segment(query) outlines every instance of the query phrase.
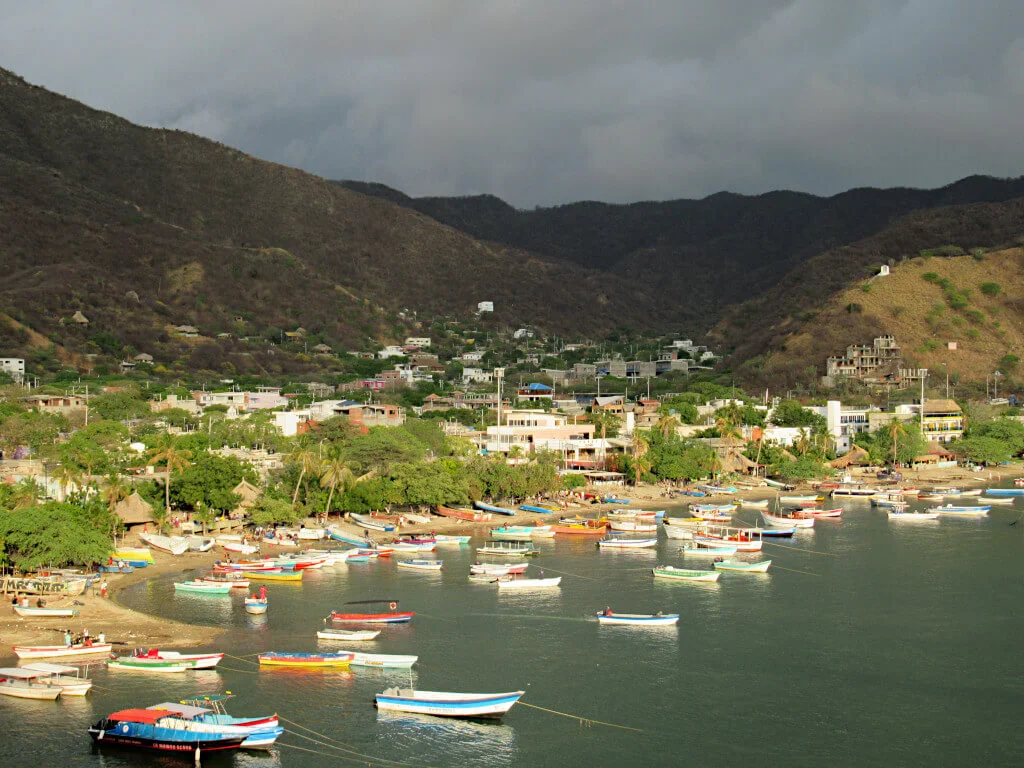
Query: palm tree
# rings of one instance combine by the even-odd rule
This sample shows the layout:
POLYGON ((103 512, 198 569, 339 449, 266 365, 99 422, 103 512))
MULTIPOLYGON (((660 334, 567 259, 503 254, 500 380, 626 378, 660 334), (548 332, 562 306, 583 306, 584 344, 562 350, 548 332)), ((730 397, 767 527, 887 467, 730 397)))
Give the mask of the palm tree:
POLYGON ((130 495, 129 486, 120 474, 112 474, 107 477, 107 483, 102 493, 103 498, 107 503, 107 508, 110 513, 114 513, 116 507, 119 502, 130 495))
POLYGON ((46 496, 45 489, 34 478, 29 477, 16 484, 11 498, 13 511, 18 511, 33 506, 46 496))
POLYGON ((600 411, 590 413, 589 418, 590 422, 596 425, 600 429, 602 442, 602 468, 606 468, 606 454, 605 441, 608 430, 617 428, 618 424, 618 419, 609 413, 600 411))
POLYGON ((631 461, 634 472, 634 486, 639 484, 641 476, 651 468, 651 462, 647 455, 650 447, 649 442, 635 431, 632 440, 631 461))
POLYGON ((298 449, 291 454, 289 461, 300 466, 300 473, 293 494, 292 505, 294 506, 297 502, 298 492, 303 480, 307 473, 311 474, 315 472, 321 460, 319 454, 315 451, 306 443, 300 443, 298 449))
POLYGON ((346 490, 354 485, 355 477, 352 471, 344 461, 336 458, 328 458, 321 463, 319 474, 319 480, 322 487, 326 487, 330 489, 324 512, 326 516, 329 512, 334 493, 339 485, 346 490))
POLYGON ((672 413, 662 414, 655 426, 655 431, 661 435, 663 439, 668 440, 672 435, 676 433, 677 428, 681 425, 680 417, 676 414, 672 413))
POLYGON ((62 463, 55 473, 55 477, 61 490, 62 501, 68 498, 69 488, 73 485, 77 488, 81 488, 82 482, 82 476, 80 470, 76 467, 67 463, 62 463))
POLYGON ((175 448, 173 442, 161 446, 156 447, 150 450, 151 457, 147 464, 151 466, 161 463, 165 464, 167 473, 165 481, 165 516, 170 516, 170 488, 173 471, 182 471, 192 464, 189 460, 192 456, 192 451, 175 448))
POLYGON ((898 460, 898 437, 907 437, 907 432, 905 424, 901 421, 897 419, 893 419, 888 426, 887 429, 891 437, 893 445, 892 452, 892 465, 895 470, 898 460))

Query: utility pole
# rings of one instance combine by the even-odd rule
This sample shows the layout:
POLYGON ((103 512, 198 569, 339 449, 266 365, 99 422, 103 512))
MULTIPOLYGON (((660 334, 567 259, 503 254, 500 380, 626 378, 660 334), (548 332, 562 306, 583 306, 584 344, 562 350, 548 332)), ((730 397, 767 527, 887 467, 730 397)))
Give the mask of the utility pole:
POLYGON ((921 409, 920 428, 922 436, 925 436, 925 428, 924 424, 925 412, 925 383, 927 375, 927 369, 921 369, 921 390, 920 405, 921 409))

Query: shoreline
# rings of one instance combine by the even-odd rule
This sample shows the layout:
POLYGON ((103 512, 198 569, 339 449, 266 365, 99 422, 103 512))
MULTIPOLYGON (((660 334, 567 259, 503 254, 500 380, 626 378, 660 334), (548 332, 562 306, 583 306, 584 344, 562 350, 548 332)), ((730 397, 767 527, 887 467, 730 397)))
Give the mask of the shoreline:
MULTIPOLYGON (((229 629, 179 622, 139 612, 120 603, 116 596, 125 588, 155 578, 209 568, 225 555, 218 552, 191 553, 177 557, 156 550, 154 564, 127 574, 106 574, 108 597, 100 598, 98 582, 86 594, 49 602, 50 607, 76 607, 80 613, 74 617, 35 618, 18 616, 12 609, 0 612, 0 635, 5 640, 0 649, 0 660, 15 659, 11 645, 60 645, 63 641, 61 634, 66 627, 76 634, 86 627, 94 638, 104 632, 108 641, 127 651, 138 646, 152 646, 181 649, 209 646, 229 629)), ((960 467, 932 468, 906 472, 902 483, 878 482, 874 470, 850 470, 854 481, 887 488, 910 484, 926 486, 955 484, 968 488, 997 484, 1024 474, 1024 464, 1016 462, 1008 466, 996 466, 977 473, 960 467)), ((643 484, 636 487, 625 486, 607 491, 628 498, 638 506, 679 505, 740 498, 749 499, 774 497, 780 490, 767 486, 741 490, 728 496, 684 497, 660 485, 643 484)), ((452 518, 436 517, 428 524, 403 526, 402 533, 478 533, 497 526, 530 524, 541 517, 538 513, 517 511, 515 516, 494 515, 487 523, 473 523, 452 518)), ((609 503, 577 503, 556 514, 599 516, 624 505, 609 503)), ((298 548, 263 545, 260 557, 302 551, 298 548)), ((394 535, 377 533, 373 539, 383 543, 394 535)), ((797 490, 812 489, 811 482, 796 483, 797 490)), ((327 541, 306 541, 310 547, 323 546, 327 541)))

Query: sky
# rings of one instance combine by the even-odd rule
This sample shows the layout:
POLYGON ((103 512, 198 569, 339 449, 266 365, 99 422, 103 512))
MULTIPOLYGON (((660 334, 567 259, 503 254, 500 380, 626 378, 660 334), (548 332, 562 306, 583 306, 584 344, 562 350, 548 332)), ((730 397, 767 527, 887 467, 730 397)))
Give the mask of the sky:
POLYGON ((0 65, 31 82, 144 125, 187 130, 254 154, 329 178, 382 182, 413 196, 493 194, 520 208, 587 200, 618 202, 703 197, 723 190, 751 194, 785 188, 827 195, 860 186, 936 187, 974 173, 1016 177, 1024 172, 1024 5, 1013 0, 365 0, 0 0, 0 65))

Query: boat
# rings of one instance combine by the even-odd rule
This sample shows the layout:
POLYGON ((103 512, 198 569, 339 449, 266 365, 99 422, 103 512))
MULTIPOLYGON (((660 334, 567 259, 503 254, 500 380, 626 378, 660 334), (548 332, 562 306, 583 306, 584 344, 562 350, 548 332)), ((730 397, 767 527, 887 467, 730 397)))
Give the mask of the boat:
POLYGON ((366 529, 387 532, 393 532, 397 530, 397 525, 387 521, 374 518, 370 516, 357 513, 349 513, 351 520, 361 527, 366 529))
POLYGON ((535 538, 546 538, 553 537, 554 533, 551 525, 536 525, 532 526, 505 526, 492 529, 491 534, 492 538, 498 540, 529 541, 535 538))
POLYGON ((433 551, 436 547, 436 543, 432 540, 427 544, 406 540, 399 540, 393 542, 389 545, 392 550, 396 552, 426 552, 433 551))
POLYGON ((228 595, 231 589, 231 584, 212 584, 194 581, 188 581, 186 582, 175 582, 174 585, 175 592, 184 592, 197 594, 220 595, 228 595))
POLYGON ((226 584, 233 589, 247 589, 249 586, 249 580, 245 578, 239 573, 233 573, 228 575, 210 576, 193 579, 193 583, 200 584, 221 585, 226 584))
POLYGON ((485 575, 500 576, 523 573, 527 568, 527 563, 505 564, 499 564, 481 563, 477 562, 470 566, 470 573, 476 575, 485 575))
POLYGON ((870 497, 870 502, 872 506, 885 507, 892 507, 897 505, 906 503, 905 496, 903 491, 890 491, 877 494, 870 497))
POLYGON ((218 734, 224 736, 244 736, 240 748, 268 750, 284 731, 276 715, 254 718, 238 718, 228 715, 220 702, 231 697, 229 694, 191 699, 180 702, 167 702, 152 706, 146 709, 163 713, 163 717, 158 722, 159 727, 180 729, 191 732, 218 734))
POLYGON ((268 607, 268 603, 266 599, 261 599, 257 597, 247 597, 244 602, 244 609, 248 614, 257 615, 266 614, 268 607))
POLYGON ((32 606, 28 607, 17 605, 13 609, 19 616, 28 617, 72 617, 78 615, 78 611, 72 608, 40 607, 36 607, 32 606))
POLYGON ((148 547, 122 547, 116 549, 112 554, 113 560, 132 561, 144 561, 148 563, 155 563, 152 553, 148 547))
POLYGON ((318 667, 330 667, 349 666, 353 657, 353 653, 293 653, 267 652, 258 655, 258 661, 261 666, 318 667))
POLYGON ((524 578, 504 580, 498 580, 498 586, 499 590, 506 589, 525 589, 548 588, 558 587, 560 584, 561 576, 550 578, 524 578))
POLYGON ((923 511, 918 511, 914 512, 903 509, 893 508, 888 511, 888 517, 890 520, 909 521, 915 521, 934 520, 939 517, 939 512, 923 511))
POLYGON ((762 528, 758 527, 752 528, 741 529, 748 532, 754 532, 758 533, 763 537, 788 538, 792 537, 797 530, 795 526, 786 526, 784 527, 774 527, 762 528))
POLYGON ((607 526, 601 521, 580 518, 577 520, 563 520, 551 527, 555 534, 576 535, 589 535, 604 536, 607 531, 607 526))
POLYGON ((49 681, 50 674, 42 671, 20 668, 0 668, 0 694, 13 697, 40 700, 55 700, 62 694, 63 688, 49 681), (48 682, 39 682, 45 678, 48 682))
POLYGON ((479 501, 475 501, 474 506, 478 509, 503 515, 509 516, 513 516, 516 514, 515 510, 500 507, 479 501))
POLYGON ((596 615, 601 625, 631 625, 654 626, 666 626, 678 624, 680 614, 653 614, 653 615, 601 612, 596 615))
POLYGON ((806 510, 816 517, 832 519, 839 518, 843 515, 843 508, 835 508, 824 510, 814 509, 806 510))
POLYGON ((121 563, 100 565, 97 570, 102 573, 131 573, 135 571, 135 566, 122 562, 121 563))
POLYGON ((617 538, 603 539, 597 542, 599 548, 646 548, 655 547, 659 540, 656 538, 637 539, 623 538, 617 538))
POLYGON ((477 555, 507 556, 520 557, 536 556, 540 552, 531 545, 516 541, 497 540, 485 542, 485 544, 477 548, 477 555))
POLYGON ((150 663, 163 662, 175 664, 182 664, 193 669, 212 669, 222 660, 225 654, 221 653, 194 654, 171 651, 162 651, 158 649, 138 650, 135 655, 128 657, 121 657, 122 660, 127 658, 142 663, 150 663))
POLYGON ((300 540, 311 541, 319 541, 326 537, 326 530, 322 528, 314 528, 300 527, 296 537, 300 540))
POLYGON ((184 554, 189 548, 189 543, 185 538, 178 536, 173 537, 143 532, 140 532, 137 537, 152 548, 169 553, 176 556, 184 554))
POLYGON ((698 570, 677 568, 673 566, 669 565, 667 566, 658 566, 653 569, 653 576, 660 578, 664 578, 684 581, 701 582, 715 582, 719 579, 721 574, 715 571, 698 570))
POLYGON ((716 561, 713 564, 717 570, 756 573, 763 573, 767 572, 772 562, 771 560, 752 563, 730 560, 716 561))
POLYGON ((472 537, 469 535, 455 535, 435 534, 434 538, 437 546, 448 545, 459 545, 468 544, 472 537))
POLYGON ((765 477, 764 482, 768 486, 788 491, 793 490, 794 486, 780 481, 773 480, 765 477))
POLYGON ((113 670, 135 671, 159 673, 182 673, 192 668, 183 663, 176 664, 171 662, 138 660, 133 657, 120 657, 107 661, 107 668, 113 670))
POLYGON ((422 559, 410 559, 408 560, 396 560, 397 567, 414 570, 433 571, 441 571, 444 562, 440 560, 422 559))
POLYGON ((634 520, 614 520, 609 523, 610 528, 614 531, 639 532, 650 532, 657 531, 658 527, 656 522, 652 522, 648 523, 634 520))
POLYGON ((798 504, 804 502, 819 502, 823 500, 823 498, 816 494, 812 494, 808 495, 787 495, 778 497, 778 501, 781 503, 791 503, 798 504))
POLYGON ((370 667, 393 669, 407 669, 412 667, 419 658, 414 655, 396 655, 365 653, 358 651, 339 651, 339 653, 349 653, 352 657, 351 666, 370 667))
POLYGON ((760 513, 766 525, 771 526, 803 528, 811 528, 814 526, 815 518, 814 514, 808 511, 797 511, 786 513, 779 513, 773 514, 761 509, 760 513))
POLYGON ((246 578, 253 580, 284 582, 299 582, 303 580, 304 570, 297 571, 283 571, 279 572, 259 571, 243 571, 242 575, 246 578))
POLYGON ((350 601, 344 605, 387 605, 389 612, 357 612, 353 611, 345 612, 332 611, 330 620, 341 623, 406 623, 412 620, 416 613, 410 611, 404 612, 397 611, 399 604, 397 600, 366 600, 364 601, 350 601))
POLYGON ((666 524, 664 530, 668 539, 679 540, 692 540, 694 534, 694 530, 692 526, 685 526, 677 524, 670 525, 666 524))
POLYGON ((751 500, 753 499, 741 499, 740 502, 741 506, 758 509, 764 509, 768 507, 771 500, 767 499, 751 500))
POLYGON ((492 517, 492 513, 473 510, 459 509, 438 505, 436 509, 437 514, 447 517, 473 522, 486 522, 490 521, 492 517))
POLYGON ((1020 487, 1023 485, 1015 480, 1015 488, 989 488, 985 490, 986 494, 992 496, 1020 496, 1024 495, 1024 487, 1020 487))
POLYGON ((720 546, 711 547, 698 545, 696 542, 689 542, 684 545, 680 551, 687 555, 694 556, 710 556, 714 557, 723 556, 730 556, 736 554, 738 550, 735 544, 722 542, 720 546))
POLYGON ((348 532, 336 525, 332 524, 327 527, 327 534, 333 540, 358 546, 366 546, 369 541, 366 535, 358 535, 348 532))
POLYGON ((936 512, 941 515, 962 516, 983 516, 988 514, 991 508, 985 505, 971 506, 957 506, 950 504, 928 508, 927 512, 936 512))
POLYGON ((546 506, 534 505, 520 505, 519 510, 524 511, 542 514, 550 514, 561 510, 558 508, 551 508, 546 506))
POLYGON ((978 500, 988 505, 1010 506, 1015 503, 1015 496, 996 496, 992 497, 986 496, 981 496, 978 500))
POLYGON ((40 673, 40 680, 44 680, 49 684, 61 687, 61 696, 85 696, 93 685, 93 681, 83 676, 81 668, 73 666, 60 665, 43 662, 37 662, 24 665, 21 669, 40 673))
POLYGON ((841 484, 830 492, 833 498, 868 498, 881 493, 880 489, 858 484, 841 484))
POLYGON ((227 551, 247 555, 256 554, 259 550, 258 546, 242 543, 240 536, 220 536, 215 539, 216 544, 227 551))
POLYGON ((181 727, 161 727, 158 723, 168 717, 165 711, 141 709, 128 709, 115 712, 102 719, 87 730, 95 744, 147 749, 158 752, 168 752, 178 754, 193 754, 238 749, 246 738, 245 734, 227 734, 188 729, 181 727))
POLYGON ((14 653, 21 659, 51 658, 101 654, 109 654, 112 648, 112 643, 94 643, 90 642, 70 645, 48 646, 13 646, 14 653))
POLYGON ((424 714, 445 717, 486 718, 500 718, 520 699, 525 691, 517 691, 502 693, 459 693, 432 691, 419 691, 411 689, 389 688, 375 697, 375 703, 378 709, 424 714))
POLYGON ((185 537, 188 544, 188 551, 193 552, 206 552, 213 548, 215 541, 213 538, 207 538, 192 535, 185 537))
POLYGON ((710 495, 725 494, 734 494, 738 492, 738 489, 734 486, 725 486, 706 484, 700 484, 696 488, 710 495))
POLYGON ((325 629, 317 631, 316 635, 319 640, 340 641, 368 641, 373 640, 380 634, 380 630, 364 630, 358 631, 338 629, 325 629))
POLYGON ((698 546, 711 547, 721 547, 725 545, 732 545, 740 552, 749 552, 760 551, 763 546, 762 535, 764 529, 752 528, 743 528, 702 524, 695 533, 693 539, 698 546))
POLYGON ((606 496, 602 499, 602 503, 611 504, 620 504, 627 505, 631 503, 631 500, 617 497, 610 496, 606 496))

